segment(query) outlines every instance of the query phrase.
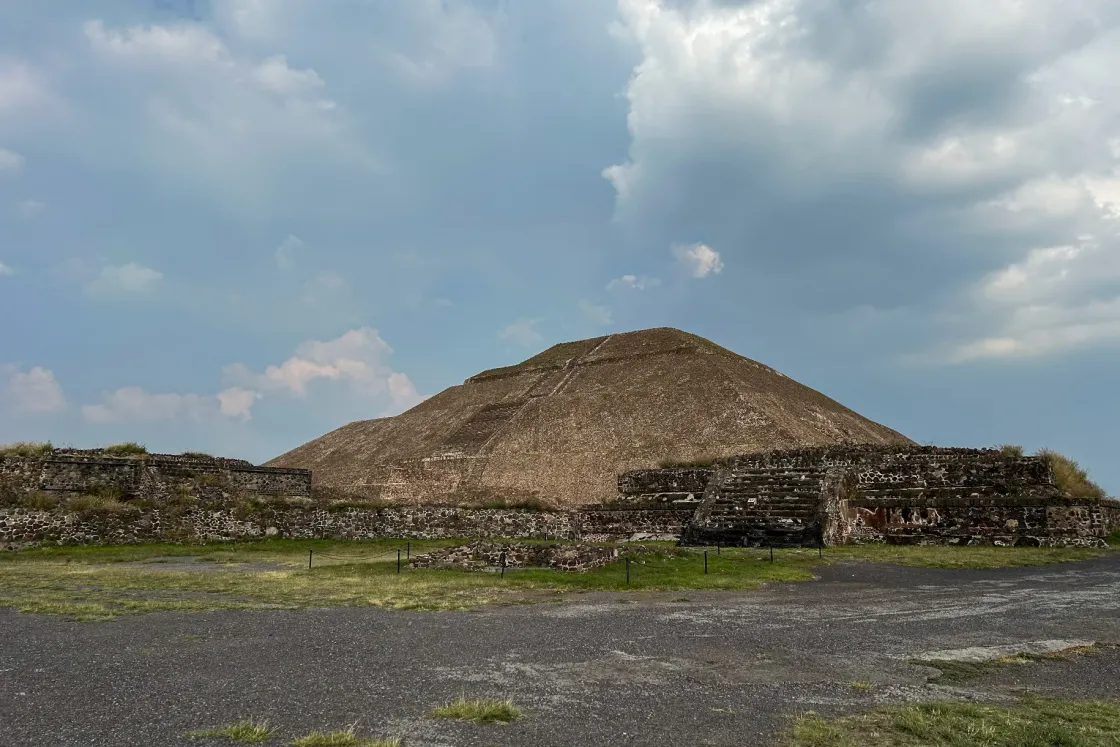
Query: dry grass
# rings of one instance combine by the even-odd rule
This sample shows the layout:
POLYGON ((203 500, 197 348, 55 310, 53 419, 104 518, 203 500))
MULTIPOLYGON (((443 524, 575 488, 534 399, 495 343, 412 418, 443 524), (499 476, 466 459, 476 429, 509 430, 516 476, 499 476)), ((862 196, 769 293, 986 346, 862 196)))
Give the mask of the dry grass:
POLYGON ((36 457, 49 456, 53 450, 53 445, 49 442, 37 442, 21 441, 4 445, 0 445, 0 456, 36 457))
POLYGON ((1107 555, 1111 550, 1092 548, 1002 547, 989 545, 969 546, 872 544, 829 547, 826 551, 826 557, 857 559, 923 567, 988 569, 992 568, 1043 565, 1083 560, 1107 555))
POLYGON ((267 741, 273 736, 275 729, 269 725, 267 721, 257 721, 248 719, 243 721, 227 725, 213 729, 190 732, 187 736, 198 737, 223 737, 241 743, 259 743, 267 741))
POLYGON ((145 446, 136 442, 121 442, 123 443, 114 444, 103 448, 104 453, 115 456, 136 456, 147 455, 149 452, 145 446))
POLYGON ((354 725, 346 729, 327 732, 313 732, 290 742, 291 747, 401 747, 402 742, 400 738, 378 739, 357 735, 354 725))
POLYGON ((1041 449, 1037 455, 1047 462, 1053 472, 1055 484, 1059 490, 1071 497, 1094 500, 1099 500, 1107 497, 1105 491, 1089 478, 1088 472, 1075 461, 1055 451, 1047 449, 1041 449))
POLYGON ((454 700, 433 710, 430 714, 431 718, 463 720, 478 723, 493 723, 508 724, 524 715, 511 700, 477 699, 467 699, 463 695, 454 700))
POLYGON ((885 706, 865 713, 829 720, 810 712, 798 718, 786 743, 790 747, 1114 747, 1120 743, 1120 702, 1043 699, 1028 699, 1013 708, 954 702, 941 702, 885 706))

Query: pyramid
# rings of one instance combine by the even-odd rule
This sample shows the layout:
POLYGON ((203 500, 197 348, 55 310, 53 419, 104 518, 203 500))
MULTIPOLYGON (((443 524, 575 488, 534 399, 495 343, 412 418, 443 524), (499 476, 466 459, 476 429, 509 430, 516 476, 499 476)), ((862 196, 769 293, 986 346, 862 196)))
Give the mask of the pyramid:
POLYGON ((484 371, 394 417, 353 422, 271 460, 266 466, 311 468, 315 485, 355 496, 407 504, 463 504, 514 503, 529 500, 566 509, 614 498, 619 471, 653 467, 666 460, 702 460, 773 449, 846 443, 911 444, 905 436, 872 421, 767 366, 741 356, 700 337, 672 328, 657 328, 558 344, 516 365, 484 371))

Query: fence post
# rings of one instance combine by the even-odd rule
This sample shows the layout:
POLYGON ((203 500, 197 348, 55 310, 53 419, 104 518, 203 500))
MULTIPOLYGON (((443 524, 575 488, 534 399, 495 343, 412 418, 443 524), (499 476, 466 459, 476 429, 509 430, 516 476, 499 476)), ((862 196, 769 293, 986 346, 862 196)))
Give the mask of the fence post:
POLYGON ((769 545, 770 553, 770 562, 774 562, 774 550, 772 542, 771 541, 769 545))
POLYGON ((397 573, 401 573, 401 553, 400 549, 398 549, 397 554, 397 573))
POLYGON ((507 564, 506 559, 506 553, 503 551, 500 556, 501 573, 501 577, 504 578, 504 573, 507 564))
POLYGON ((410 559, 410 541, 406 541, 406 559, 410 559))
POLYGON ((704 549, 704 573, 708 575, 708 551, 704 549))
POLYGON ((717 555, 720 555, 721 553, 721 549, 719 544, 717 544, 716 547, 717 555))
POLYGON ((311 570, 312 566, 312 559, 313 549, 309 549, 309 556, 308 569, 311 570))
POLYGON ((626 574, 626 585, 629 586, 630 582, 630 559, 628 556, 625 560, 626 574))

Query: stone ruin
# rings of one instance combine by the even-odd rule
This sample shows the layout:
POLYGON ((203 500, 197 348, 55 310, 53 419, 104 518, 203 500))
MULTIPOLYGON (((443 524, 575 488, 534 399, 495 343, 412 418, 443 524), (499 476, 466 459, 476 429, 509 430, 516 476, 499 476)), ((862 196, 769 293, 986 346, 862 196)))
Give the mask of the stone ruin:
POLYGON ((1110 533, 1120 529, 1120 501, 1064 496, 1055 485, 1051 468, 1043 458, 1005 454, 998 450, 912 446, 838 446, 774 451, 736 457, 708 468, 641 470, 621 474, 615 510, 689 514, 680 529, 683 544, 739 546, 805 546, 859 542, 1024 545, 1044 546, 1057 545, 1102 546, 1110 533))

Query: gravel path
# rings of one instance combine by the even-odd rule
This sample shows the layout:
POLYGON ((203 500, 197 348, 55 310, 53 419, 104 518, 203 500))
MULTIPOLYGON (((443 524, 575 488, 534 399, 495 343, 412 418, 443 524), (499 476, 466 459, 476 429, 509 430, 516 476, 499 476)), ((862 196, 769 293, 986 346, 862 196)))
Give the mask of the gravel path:
MULTIPOLYGON (((586 594, 565 602, 439 614, 352 608, 257 612, 165 613, 92 624, 0 610, 0 746, 228 745, 221 740, 187 738, 184 733, 253 716, 282 727, 273 745, 314 729, 340 728, 355 722, 368 734, 404 736, 409 746, 736 745, 771 744, 792 713, 808 710, 835 714, 887 701, 970 695, 926 684, 933 670, 907 661, 929 651, 1074 640, 1120 643, 1120 555, 1060 566, 979 571, 936 570, 850 562, 824 567, 818 582, 776 585, 754 593, 586 594), (528 717, 509 726, 479 726, 427 719, 429 709, 459 694, 514 698, 528 717), (868 691, 853 682, 873 683, 868 691)), ((1025 687, 1052 694, 1120 697, 1120 653, 1108 649, 1098 654, 1016 667, 967 686, 994 698, 1025 687)))

